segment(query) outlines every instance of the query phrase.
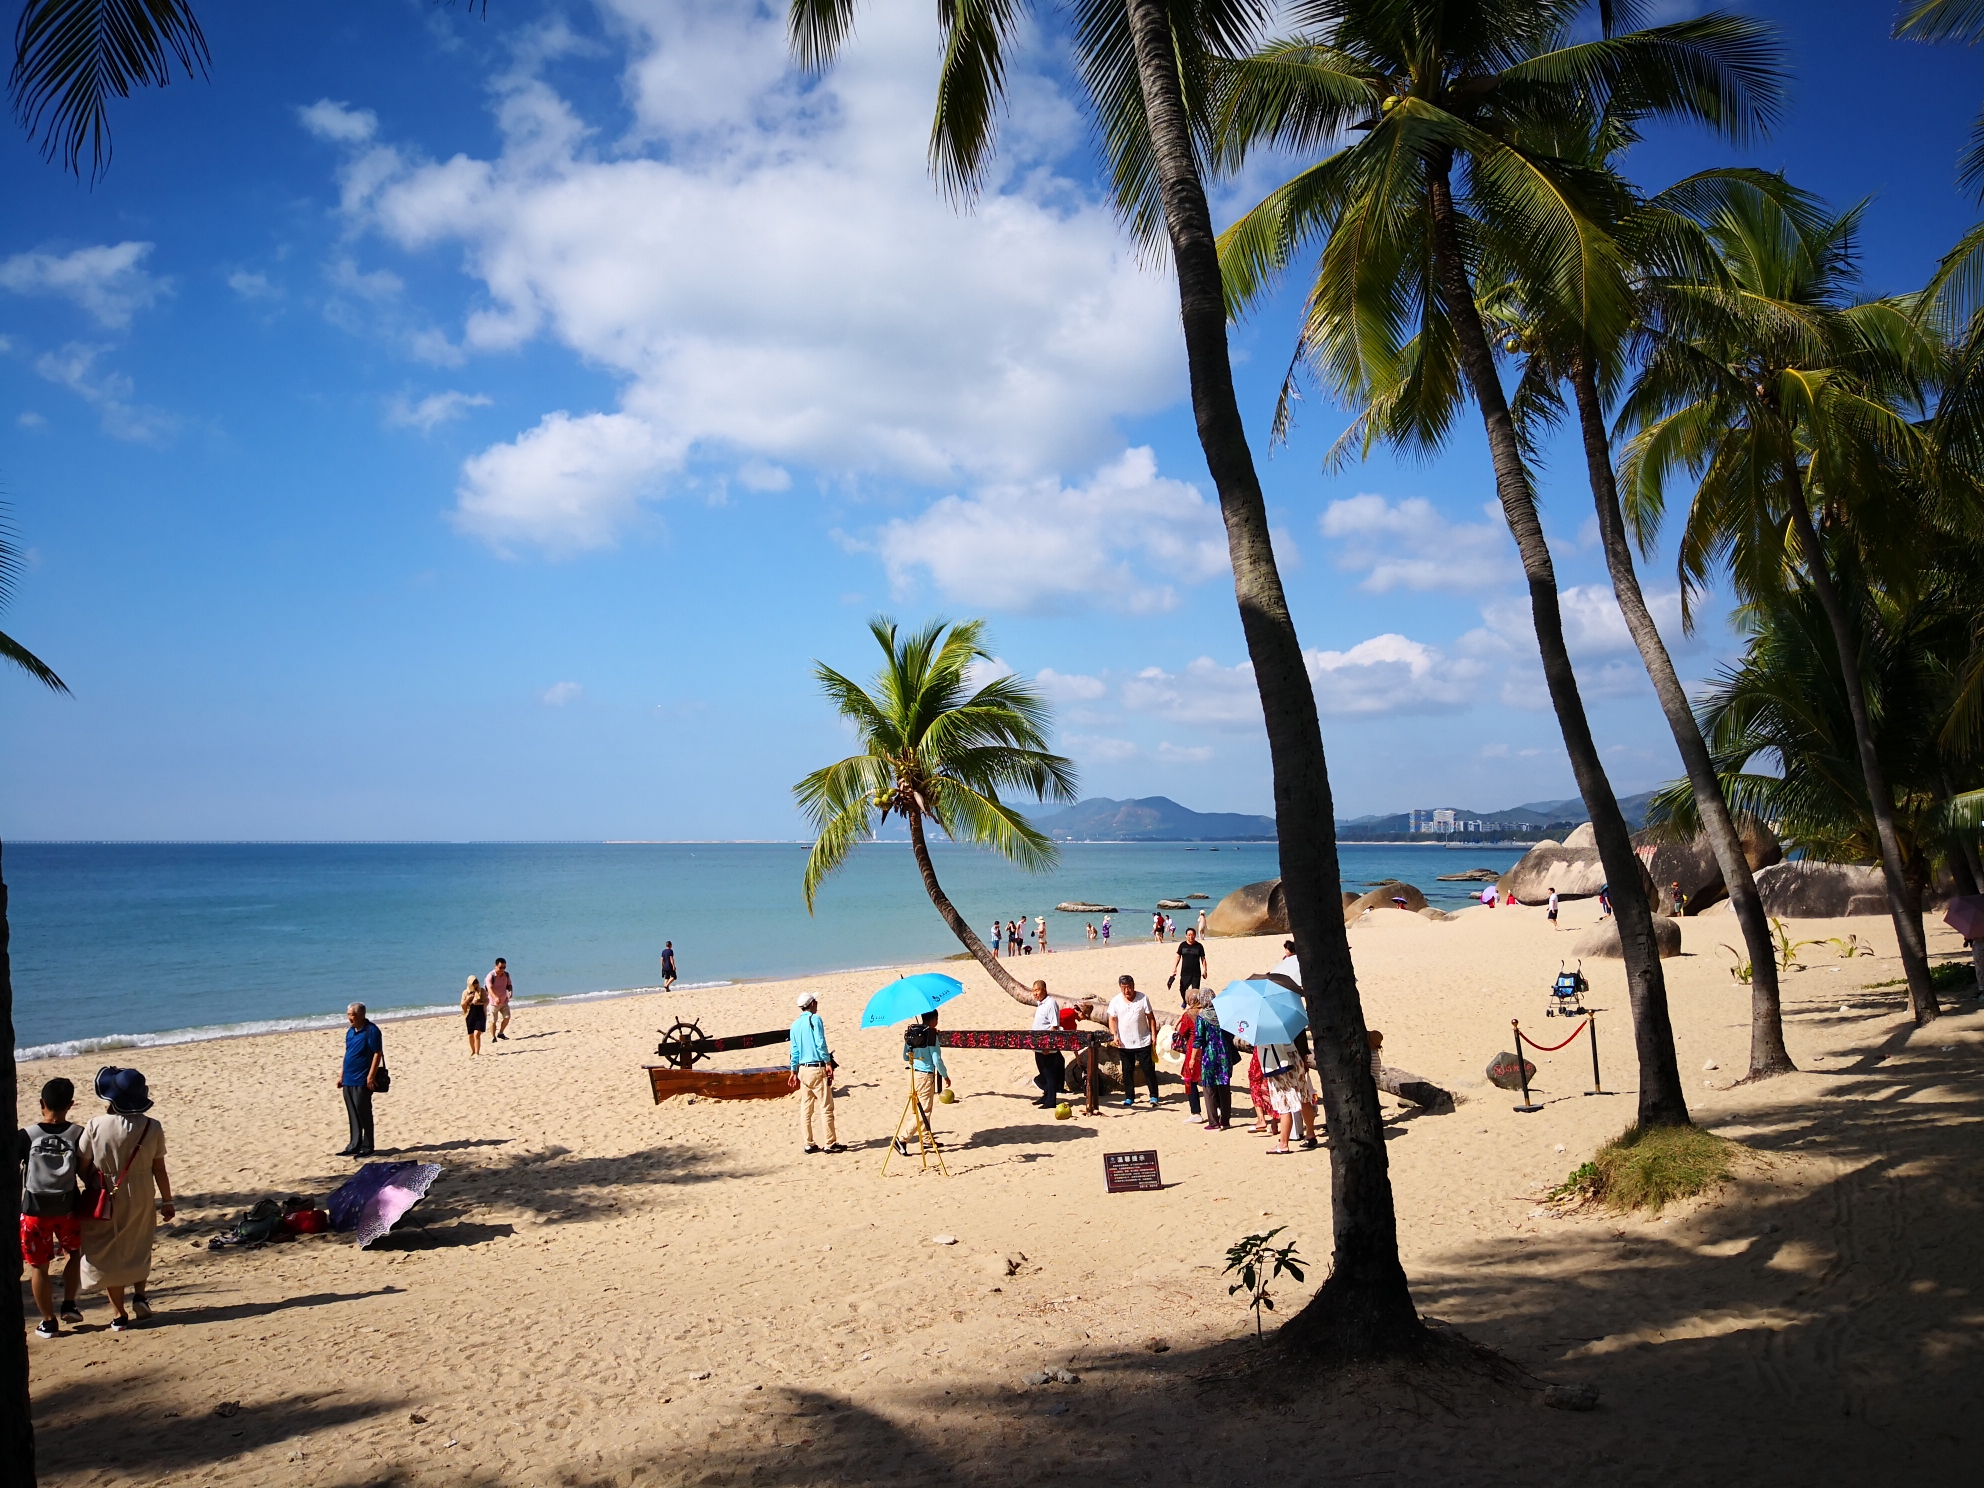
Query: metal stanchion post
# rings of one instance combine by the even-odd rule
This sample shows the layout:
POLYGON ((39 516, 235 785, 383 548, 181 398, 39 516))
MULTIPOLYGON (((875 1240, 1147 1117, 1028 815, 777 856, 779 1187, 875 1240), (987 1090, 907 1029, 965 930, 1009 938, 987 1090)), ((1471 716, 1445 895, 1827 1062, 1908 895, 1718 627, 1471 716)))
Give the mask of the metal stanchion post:
POLYGON ((1514 1108, 1518 1112, 1531 1113, 1541 1110, 1541 1106, 1534 1104, 1530 1095, 1527 1077, 1527 1063, 1523 1054, 1523 1039, 1517 1019, 1512 1019, 1511 1024, 1515 1034, 1515 1053, 1524 1104, 1514 1108))
POLYGON ((1590 1040, 1593 1072, 1593 1088, 1585 1094, 1589 1095, 1599 1095, 1606 1094, 1603 1090, 1599 1067, 1598 1051, 1596 1045, 1595 1012, 1587 1012, 1587 1033, 1590 1040))

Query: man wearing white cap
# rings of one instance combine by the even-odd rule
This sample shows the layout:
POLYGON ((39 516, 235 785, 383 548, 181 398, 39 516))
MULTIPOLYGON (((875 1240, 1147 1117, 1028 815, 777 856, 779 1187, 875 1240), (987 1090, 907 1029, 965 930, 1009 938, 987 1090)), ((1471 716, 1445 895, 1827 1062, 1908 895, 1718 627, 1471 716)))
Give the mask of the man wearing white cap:
POLYGON ((832 1083, 835 1062, 829 1048, 823 1022, 818 1013, 815 995, 806 992, 797 999, 800 1015, 790 1027, 790 1067, 800 1092, 805 1153, 812 1154, 820 1152, 840 1153, 846 1149, 837 1141, 832 1083), (814 1121, 816 1107, 823 1108, 825 1148, 815 1144, 814 1121))

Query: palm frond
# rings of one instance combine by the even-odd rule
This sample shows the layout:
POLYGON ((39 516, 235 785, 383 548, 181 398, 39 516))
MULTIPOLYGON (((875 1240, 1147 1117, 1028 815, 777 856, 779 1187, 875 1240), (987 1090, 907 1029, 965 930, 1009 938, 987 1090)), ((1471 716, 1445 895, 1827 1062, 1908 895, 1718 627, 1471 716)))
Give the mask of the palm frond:
POLYGON ((170 85, 175 61, 188 77, 206 76, 211 53, 188 0, 27 0, 17 24, 15 58, 9 85, 15 113, 31 138, 38 136, 42 156, 79 175, 85 149, 90 154, 92 182, 108 168, 112 152, 108 110, 112 98, 127 98, 134 87, 170 85))
POLYGON ((70 690, 65 682, 50 668, 36 656, 4 633, 0 633, 0 657, 15 664, 57 693, 68 694, 70 690))

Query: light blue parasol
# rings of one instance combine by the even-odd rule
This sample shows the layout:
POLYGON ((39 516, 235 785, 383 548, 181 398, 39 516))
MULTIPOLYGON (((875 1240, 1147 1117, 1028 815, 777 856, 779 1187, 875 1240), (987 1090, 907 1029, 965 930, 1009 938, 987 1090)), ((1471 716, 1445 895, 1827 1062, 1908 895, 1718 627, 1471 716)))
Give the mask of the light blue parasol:
POLYGON ((931 1011, 964 992, 963 984, 955 978, 936 973, 922 973, 898 979, 877 991, 866 1005, 859 1026, 864 1029, 882 1027, 904 1022, 931 1011))
POLYGON ((1222 1028, 1253 1045, 1292 1043, 1299 1032, 1308 1026, 1308 1016, 1302 1000, 1298 995, 1275 983, 1262 980, 1243 980, 1231 983, 1215 997, 1213 1005, 1222 1028))

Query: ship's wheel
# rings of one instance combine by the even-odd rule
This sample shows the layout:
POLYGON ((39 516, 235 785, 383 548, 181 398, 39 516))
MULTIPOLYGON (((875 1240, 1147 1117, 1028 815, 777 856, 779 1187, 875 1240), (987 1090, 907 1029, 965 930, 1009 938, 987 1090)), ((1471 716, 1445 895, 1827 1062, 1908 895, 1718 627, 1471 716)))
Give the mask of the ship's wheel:
POLYGON ((706 1051, 696 1046, 706 1041, 706 1036, 696 1022, 677 1019, 669 1029, 662 1031, 662 1039, 655 1051, 657 1055, 681 1069, 690 1069, 698 1061, 709 1056, 706 1051))

